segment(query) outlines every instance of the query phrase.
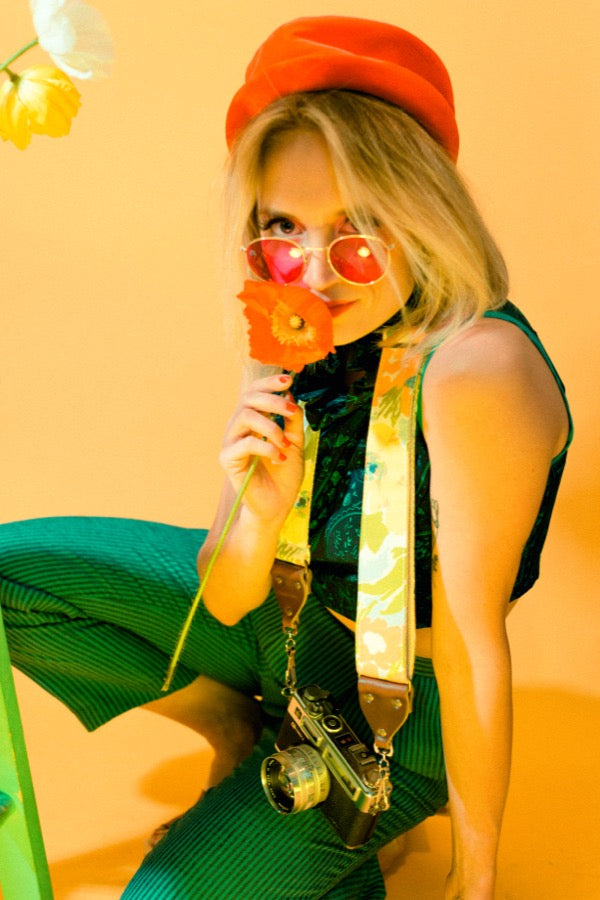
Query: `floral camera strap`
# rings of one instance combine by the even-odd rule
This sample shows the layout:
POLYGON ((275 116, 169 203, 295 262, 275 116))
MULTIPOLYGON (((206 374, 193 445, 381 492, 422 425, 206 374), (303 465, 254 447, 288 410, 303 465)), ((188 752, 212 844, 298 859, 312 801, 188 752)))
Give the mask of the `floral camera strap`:
MULTIPOLYGON (((374 733, 376 750, 385 757, 391 755, 391 739, 406 720, 412 705, 412 678, 415 648, 414 573, 414 519, 415 429, 421 359, 418 353, 408 354, 403 349, 383 348, 373 396, 368 429, 360 537, 356 634, 356 661, 361 708, 374 733)), ((294 656, 298 617, 310 591, 310 548, 308 543, 311 499, 318 448, 318 434, 305 424, 305 473, 297 500, 281 530, 273 573, 273 587, 282 610, 284 631, 287 635, 288 665, 286 689, 295 688, 294 656)))

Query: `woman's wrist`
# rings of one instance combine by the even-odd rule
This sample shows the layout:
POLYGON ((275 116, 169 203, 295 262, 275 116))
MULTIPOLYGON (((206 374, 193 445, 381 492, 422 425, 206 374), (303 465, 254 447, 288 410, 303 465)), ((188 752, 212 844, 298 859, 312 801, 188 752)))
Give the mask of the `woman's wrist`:
POLYGON ((287 517, 288 513, 287 509, 281 510, 280 508, 274 513, 264 512, 266 511, 251 509, 242 502, 239 512, 239 526, 244 535, 254 534, 262 541, 273 539, 277 540, 280 532, 287 517))

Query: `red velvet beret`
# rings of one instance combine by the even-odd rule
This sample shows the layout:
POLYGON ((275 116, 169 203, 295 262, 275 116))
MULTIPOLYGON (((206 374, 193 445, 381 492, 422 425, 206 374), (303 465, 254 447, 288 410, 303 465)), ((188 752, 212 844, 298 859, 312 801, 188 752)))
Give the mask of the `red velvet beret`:
POLYGON ((278 98, 291 93, 332 89, 355 91, 379 97, 400 107, 413 117, 444 147, 451 158, 456 162, 459 141, 450 78, 442 61, 424 42, 397 26, 354 17, 323 16, 296 19, 277 28, 259 48, 247 68, 245 82, 234 96, 227 114, 226 135, 229 148, 249 120, 278 98))

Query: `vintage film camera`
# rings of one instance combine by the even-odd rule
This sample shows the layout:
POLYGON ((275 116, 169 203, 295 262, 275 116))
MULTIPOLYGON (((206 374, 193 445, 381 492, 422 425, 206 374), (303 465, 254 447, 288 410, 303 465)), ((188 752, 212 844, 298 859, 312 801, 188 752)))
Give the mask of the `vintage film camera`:
POLYGON ((362 743, 342 717, 330 693, 314 684, 293 691, 275 746, 277 752, 263 760, 261 771, 262 784, 270 804, 281 814, 294 814, 319 805, 348 848, 353 849, 366 843, 372 835, 379 814, 378 795, 378 764, 372 751, 362 743))

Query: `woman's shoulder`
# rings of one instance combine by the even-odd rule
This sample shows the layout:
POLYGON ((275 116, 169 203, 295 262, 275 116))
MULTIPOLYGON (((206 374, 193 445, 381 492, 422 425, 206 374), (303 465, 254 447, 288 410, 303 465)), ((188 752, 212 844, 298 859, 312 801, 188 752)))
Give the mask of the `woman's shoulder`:
POLYGON ((498 428, 506 427, 509 422, 527 426, 544 442, 548 441, 558 454, 566 442, 569 429, 568 415, 563 394, 557 378, 539 344, 533 340, 527 323, 499 317, 483 317, 445 341, 435 350, 427 366, 423 382, 423 421, 426 433, 438 420, 450 427, 452 422, 469 422, 476 428, 479 419, 497 423, 498 428))
POLYGON ((546 369, 548 367, 538 349, 526 332, 514 321, 501 318, 485 316, 448 338, 434 350, 427 368, 429 380, 453 380, 479 378, 495 380, 518 375, 524 367, 535 366, 540 362, 546 369))

